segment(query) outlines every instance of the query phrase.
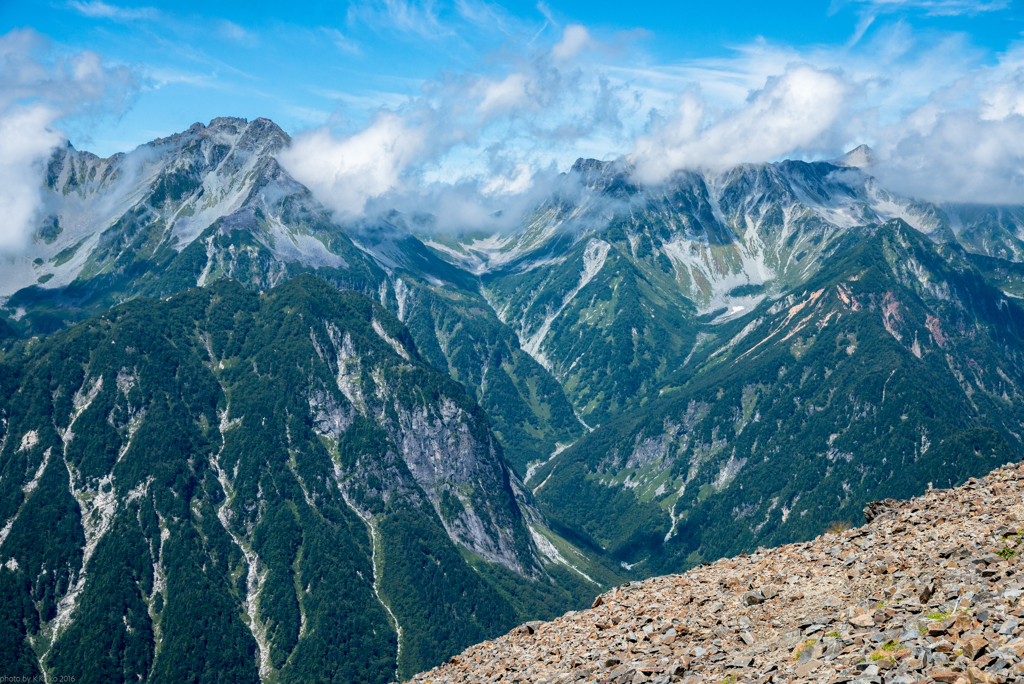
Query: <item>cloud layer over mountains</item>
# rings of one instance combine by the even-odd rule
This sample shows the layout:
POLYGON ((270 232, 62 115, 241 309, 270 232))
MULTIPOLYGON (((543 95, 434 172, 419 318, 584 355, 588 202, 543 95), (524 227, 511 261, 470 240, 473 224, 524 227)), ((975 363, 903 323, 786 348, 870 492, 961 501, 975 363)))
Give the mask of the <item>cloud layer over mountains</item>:
POLYGON ((790 158, 829 159, 865 142, 874 149, 876 164, 869 170, 894 192, 938 202, 1019 203, 1024 196, 1024 44, 1001 54, 995 63, 985 63, 962 35, 918 36, 902 24, 878 31, 870 42, 799 50, 759 42, 736 49, 733 59, 699 60, 681 67, 626 67, 635 52, 598 40, 583 25, 566 26, 561 40, 549 48, 502 56, 491 74, 448 75, 424 86, 423 95, 398 108, 381 110, 364 129, 342 135, 328 126, 299 134, 284 161, 288 169, 342 215, 358 216, 379 206, 437 211, 446 197, 449 216, 439 224, 462 229, 536 188, 586 150, 601 158, 628 157, 640 182, 658 184, 680 169, 719 172, 736 165, 790 158))
POLYGON ((658 115, 653 118, 646 134, 640 137, 631 156, 636 164, 638 178, 646 183, 655 184, 663 181, 678 169, 722 171, 742 163, 765 161, 786 156, 826 151, 842 141, 834 139, 833 127, 843 114, 853 88, 839 74, 816 69, 806 64, 793 64, 779 76, 769 76, 764 87, 752 93, 745 104, 716 118, 709 115, 708 105, 696 87, 689 88, 680 95, 674 109, 665 117, 658 115))
MULTIPOLYGON (((995 56, 985 55, 965 34, 916 31, 899 20, 864 33, 887 3, 866 3, 862 22, 845 45, 785 46, 763 40, 732 47, 725 56, 660 65, 643 51, 643 33, 608 34, 576 23, 559 28, 557 37, 518 24, 501 28, 509 39, 477 68, 441 73, 404 102, 381 107, 365 121, 354 123, 339 116, 331 124, 298 132, 279 160, 343 220, 393 209, 433 213, 440 229, 507 229, 576 157, 629 158, 640 182, 660 184, 678 169, 720 171, 735 165, 789 158, 828 159, 862 143, 872 146, 877 163, 869 170, 894 192, 939 202, 1020 203, 1024 191, 1024 41, 995 56)), ((0 234, 0 251, 17 251, 37 221, 43 163, 70 122, 123 109, 140 86, 131 68, 107 64, 99 54, 61 51, 30 30, 17 30, 0 37, 0 202, 8 217, 0 234)), ((438 40, 453 40, 459 31, 433 15, 432 23, 412 22, 438 40)), ((932 3, 923 9, 951 13, 950 3, 932 3)))

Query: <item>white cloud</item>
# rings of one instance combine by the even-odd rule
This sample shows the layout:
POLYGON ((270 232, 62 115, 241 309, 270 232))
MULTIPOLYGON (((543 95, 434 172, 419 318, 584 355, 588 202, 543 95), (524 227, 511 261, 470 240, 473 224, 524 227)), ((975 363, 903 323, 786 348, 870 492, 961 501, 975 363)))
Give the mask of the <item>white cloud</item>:
POLYGON ((228 20, 221 20, 218 24, 218 34, 223 38, 247 46, 255 46, 258 42, 257 37, 255 33, 249 31, 237 24, 228 20))
POLYGON ((723 170, 744 162, 761 162, 796 152, 815 151, 827 145, 825 137, 841 115, 852 89, 835 73, 817 70, 807 65, 789 67, 782 75, 770 77, 764 87, 752 95, 742 108, 728 112, 718 119, 709 121, 707 105, 694 88, 683 93, 672 116, 666 120, 654 120, 651 132, 639 139, 632 159, 636 165, 638 179, 648 183, 659 183, 678 169, 700 169, 723 170))
POLYGON ((0 37, 0 111, 4 111, 20 102, 32 102, 49 104, 64 115, 97 106, 118 110, 123 108, 135 85, 135 78, 127 68, 111 68, 95 53, 88 51, 65 57, 53 55, 45 40, 32 30, 14 30, 0 37))
POLYGON ((24 247, 38 221, 45 164, 53 149, 66 138, 56 125, 69 117, 122 109, 137 86, 134 76, 125 68, 111 68, 96 53, 84 52, 68 57, 56 56, 39 35, 29 30, 16 30, 0 37, 0 206, 4 207, 4 221, 0 226, 0 252, 15 252, 24 247))
POLYGON ((376 30, 391 30, 418 35, 431 40, 453 35, 454 31, 451 26, 441 21, 438 8, 432 0, 417 2, 413 0, 372 0, 354 2, 348 7, 347 20, 350 25, 364 24, 376 30))
POLYGON ((895 191, 939 202, 1024 203, 1024 59, 1024 50, 1019 48, 1004 54, 998 64, 974 71, 947 88, 937 90, 924 104, 906 113, 900 120, 877 130, 874 143, 878 160, 871 172, 895 191))
POLYGON ((357 42, 344 35, 341 31, 333 28, 322 27, 320 30, 324 33, 339 50, 345 53, 355 55, 360 54, 361 51, 357 42))
MULTIPOLYGON (((539 170, 554 172, 553 162, 571 163, 578 144, 590 144, 596 136, 624 135, 620 114, 628 109, 625 88, 609 84, 599 67, 579 60, 582 45, 568 29, 561 42, 575 43, 556 60, 551 46, 501 52, 492 73, 449 73, 422 85, 420 96, 379 109, 362 131, 340 137, 327 126, 295 135, 290 149, 279 156, 283 166, 298 180, 309 186, 321 201, 340 215, 351 218, 397 207, 420 211, 430 206, 442 228, 460 229, 474 216, 485 225, 506 227, 516 218, 504 212, 500 221, 493 215, 504 207, 515 205, 535 191, 539 170)), ((586 31, 587 46, 601 46, 586 31)), ((598 147, 609 150, 604 139, 598 147)))
POLYGON ((981 118, 985 120, 1001 120, 1013 115, 1024 115, 1024 68, 1019 68, 1006 78, 996 83, 986 92, 982 94, 981 118))
POLYGON ((534 86, 533 81, 524 73, 512 73, 500 82, 494 82, 485 78, 481 80, 480 85, 484 92, 483 100, 477 105, 477 110, 483 117, 487 117, 507 112, 520 107, 527 105, 532 99, 528 91, 534 86))
POLYGON ((485 194, 492 195, 514 195, 521 194, 529 190, 533 185, 533 173, 528 163, 520 163, 515 166, 514 175, 508 175, 500 174, 486 181, 482 189, 485 194))
POLYGON ((171 68, 151 68, 146 73, 147 81, 146 88, 156 90, 170 85, 181 84, 204 88, 221 88, 222 84, 218 82, 216 72, 210 73, 200 73, 186 72, 171 68))
POLYGON ((1024 43, 996 56, 996 63, 960 33, 916 33, 906 22, 896 22, 876 27, 869 39, 840 46, 813 46, 805 49, 774 45, 762 40, 736 48, 732 57, 694 60, 669 67, 631 67, 613 71, 620 78, 629 78, 644 91, 644 101, 656 107, 651 126, 635 145, 646 179, 663 178, 677 166, 717 168, 736 162, 770 161, 783 158, 831 158, 863 142, 873 146, 878 161, 871 171, 895 191, 933 201, 1024 202, 1019 179, 1024 167, 1024 140, 1014 117, 1024 115, 1024 43), (789 117, 783 104, 792 97, 765 98, 787 78, 796 63, 837 78, 845 96, 836 101, 833 87, 814 87, 808 92, 827 106, 792 109, 789 117), (673 91, 684 90, 684 95, 671 99, 673 91))
POLYGON ((62 142, 62 136, 50 127, 58 112, 50 107, 36 105, 14 107, 0 116, 0 206, 4 207, 4 229, 0 230, 0 252, 16 252, 24 247, 36 221, 41 207, 40 190, 44 180, 45 162, 53 148, 62 142))
POLYGON ((495 31, 506 36, 510 36, 531 30, 531 26, 526 22, 510 13, 501 5, 489 3, 483 0, 455 0, 455 9, 462 20, 477 30, 491 32, 495 31))
POLYGON ((516 41, 524 35, 538 30, 535 22, 512 14, 502 5, 484 0, 354 0, 348 7, 346 19, 350 31, 355 32, 364 26, 380 34, 399 33, 419 37, 450 53, 463 50, 475 52, 480 44, 491 45, 507 39, 516 41))
POLYGON ((896 192, 938 202, 1020 204, 1024 199, 1024 117, 1018 114, 995 120, 980 118, 976 110, 960 110, 939 113, 927 131, 897 131, 892 140, 885 141, 885 150, 871 172, 886 186, 896 192))
POLYGON ((381 111, 365 130, 338 140, 326 126, 295 138, 293 145, 279 155, 279 160, 294 178, 308 187, 326 205, 342 217, 360 216, 369 201, 397 188, 402 181, 403 171, 422 155, 427 145, 425 126, 416 126, 393 112, 381 111))
POLYGON ((590 34, 586 27, 577 24, 567 25, 564 30, 562 40, 553 46, 551 54, 554 59, 559 61, 563 61, 571 59, 577 56, 581 51, 592 43, 592 39, 590 34))
MULTIPOLYGON (((337 96, 342 101, 376 111, 363 131, 340 136, 327 127, 296 135, 292 149, 282 157, 286 167, 342 216, 354 217, 390 209, 435 212, 439 229, 514 224, 515 209, 544 189, 552 172, 566 169, 578 155, 606 159, 631 154, 640 180, 657 183, 681 168, 723 169, 738 164, 791 158, 830 159, 863 142, 873 146, 878 161, 873 171, 897 191, 932 200, 1020 201, 1019 179, 1024 163, 1019 117, 1024 116, 1024 45, 996 57, 973 45, 964 33, 917 32, 905 21, 883 22, 863 20, 845 44, 800 47, 773 44, 763 39, 732 48, 732 55, 655 65, 627 40, 599 42, 585 26, 569 25, 545 45, 532 45, 541 33, 523 32, 524 45, 506 44, 492 56, 485 71, 446 74, 422 85, 420 96, 401 101, 337 96)), ((373 6, 396 15, 399 25, 415 12, 426 13, 447 32, 434 5, 396 2, 373 6)), ((489 5, 456 5, 464 17, 487 17, 489 5)))
POLYGON ((938 89, 949 86, 964 76, 982 67, 985 53, 970 45, 963 34, 919 34, 903 21, 877 26, 869 40, 841 46, 818 45, 802 48, 771 43, 762 38, 731 48, 731 54, 723 57, 693 59, 672 65, 646 65, 642 63, 613 64, 608 72, 645 90, 648 105, 661 109, 673 101, 676 95, 692 85, 697 85, 710 107, 718 109, 734 109, 742 106, 751 93, 762 89, 770 77, 780 75, 792 64, 807 64, 817 69, 841 72, 847 81, 859 85, 862 100, 850 103, 851 108, 876 108, 881 120, 894 120, 925 101, 938 89))

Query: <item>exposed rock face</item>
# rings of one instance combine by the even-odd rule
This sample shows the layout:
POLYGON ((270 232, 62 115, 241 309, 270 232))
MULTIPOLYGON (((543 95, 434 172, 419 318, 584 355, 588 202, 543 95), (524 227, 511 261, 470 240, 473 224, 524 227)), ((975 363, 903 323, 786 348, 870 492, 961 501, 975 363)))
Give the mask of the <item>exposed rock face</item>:
MULTIPOLYGON (((423 389, 412 390, 380 363, 380 350, 355 344, 351 333, 342 331, 327 319, 310 329, 309 338, 318 357, 327 364, 343 397, 334 395, 329 387, 311 389, 308 397, 316 432, 335 445, 358 417, 376 422, 387 436, 385 454, 363 453, 350 466, 337 468, 350 502, 367 518, 374 514, 373 503, 361 503, 355 488, 380 489, 381 498, 390 503, 397 497, 410 499, 419 507, 424 497, 437 513, 451 539, 492 562, 500 563, 519 574, 538 574, 530 552, 519 509, 535 505, 516 501, 512 481, 517 477, 503 464, 500 447, 486 426, 484 414, 473 405, 443 397, 435 405, 408 401, 423 389), (503 504, 495 507, 488 498, 495 494, 503 497, 503 504)), ((378 338, 393 349, 411 371, 412 355, 419 356, 406 329, 400 327, 401 340, 387 331, 376 317, 370 325, 378 338)), ((527 520, 539 518, 538 512, 527 520)))
POLYGON ((450 537, 490 561, 500 563, 521 574, 526 570, 517 556, 517 545, 523 541, 515 538, 514 532, 521 521, 504 509, 496 509, 482 493, 503 493, 512 501, 514 473, 503 467, 497 455, 497 445, 488 433, 473 435, 471 429, 472 416, 449 400, 444 400, 433 413, 423 407, 401 412, 393 434, 406 465, 437 511, 450 537), (443 487, 458 500, 462 510, 458 513, 442 511, 440 498, 443 487), (448 454, 459 454, 457 459, 450 458, 448 454), (476 497, 464 492, 477 492, 476 497))
POLYGON ((580 681, 611 683, 797 682, 954 683, 1024 681, 1024 464, 1008 464, 956 489, 934 490, 909 501, 888 500, 868 507, 869 525, 823 535, 812 541, 705 564, 685 574, 664 576, 623 585, 597 598, 591 610, 568 613, 550 623, 526 623, 501 638, 473 646, 443 666, 415 676, 412 681, 436 683, 482 681, 566 683, 580 681))

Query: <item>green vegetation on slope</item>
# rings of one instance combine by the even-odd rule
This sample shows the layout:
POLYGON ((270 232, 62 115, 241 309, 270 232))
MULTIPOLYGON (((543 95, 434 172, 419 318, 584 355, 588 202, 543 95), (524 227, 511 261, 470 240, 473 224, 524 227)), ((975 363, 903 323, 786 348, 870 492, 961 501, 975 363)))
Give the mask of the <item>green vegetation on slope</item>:
POLYGON ((848 242, 831 264, 789 297, 764 304, 744 319, 707 329, 712 336, 696 350, 693 363, 671 382, 673 387, 644 411, 608 424, 539 470, 532 481, 547 480, 536 494, 551 518, 587 534, 645 574, 678 570, 715 557, 814 536, 835 520, 857 520, 865 501, 920 492, 930 482, 947 487, 1021 455, 1023 446, 1011 427, 1022 422, 1018 387, 1024 386, 1024 312, 991 288, 953 250, 934 245, 904 225, 890 224, 848 242))
MULTIPOLYGON (((523 509, 533 505, 502 461, 485 414, 460 386, 421 361, 408 331, 379 304, 355 292, 342 293, 321 279, 302 275, 260 295, 227 280, 160 300, 137 299, 54 335, 14 346, 0 372, 4 432, 0 444, 0 511, 7 531, 0 546, 0 604, 9 608, 0 627, 2 671, 75 677, 77 681, 389 681, 395 672, 398 638, 385 602, 402 627, 401 673, 430 667, 473 642, 504 632, 524 617, 495 586, 467 565, 458 546, 479 553, 528 584, 553 582, 531 544, 523 509), (375 550, 365 518, 379 535, 375 550)), ((545 611, 563 611, 585 597, 572 582, 569 589, 541 595, 545 611)))

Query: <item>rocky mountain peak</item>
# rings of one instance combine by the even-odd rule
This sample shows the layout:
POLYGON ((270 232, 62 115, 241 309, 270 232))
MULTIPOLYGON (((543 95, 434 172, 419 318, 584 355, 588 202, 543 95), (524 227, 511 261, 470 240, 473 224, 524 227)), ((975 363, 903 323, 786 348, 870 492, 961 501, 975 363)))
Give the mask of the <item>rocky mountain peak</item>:
POLYGON ((849 151, 842 157, 831 162, 838 166, 857 168, 862 168, 867 167, 874 163, 874 155, 872 150, 867 144, 862 144, 849 151))
POLYGON ((232 117, 216 117, 207 126, 198 121, 185 131, 152 141, 145 146, 152 149, 161 156, 172 160, 179 157, 187 159, 200 151, 205 152, 210 145, 235 148, 264 157, 272 156, 290 142, 290 137, 276 124, 267 118, 258 118, 250 122, 244 118, 232 117))
POLYGON ((502 637, 473 646, 443 666, 414 677, 412 681, 439 683, 474 681, 481 674, 513 682, 636 682, 701 684, 705 682, 873 682, 946 682, 958 684, 1020 682, 1024 676, 1024 586, 1021 574, 1024 531, 1024 465, 1015 462, 953 489, 934 489, 907 501, 888 500, 868 505, 864 512, 869 524, 851 530, 839 526, 813 540, 707 563, 686 573, 627 583, 596 598, 590 610, 568 613, 552 622, 528 622, 502 637))
POLYGON ((579 158, 570 169, 569 177, 586 188, 602 192, 629 190, 633 185, 631 178, 631 168, 625 160, 621 159, 607 161, 579 158))
MULTIPOLYGON (((239 117, 217 117, 212 119, 208 128, 229 127, 245 127, 248 123, 247 119, 239 117)), ((267 119, 258 119, 256 120, 268 121, 267 119)))
POLYGON ((592 172, 596 171, 599 172, 603 170, 607 163, 593 158, 584 158, 580 157, 574 162, 571 168, 571 172, 579 173, 592 172))

